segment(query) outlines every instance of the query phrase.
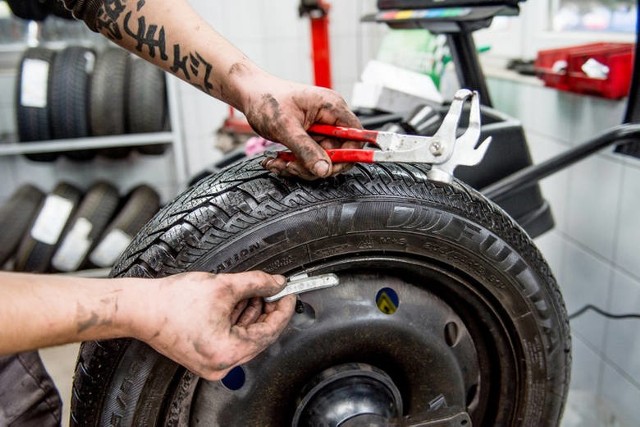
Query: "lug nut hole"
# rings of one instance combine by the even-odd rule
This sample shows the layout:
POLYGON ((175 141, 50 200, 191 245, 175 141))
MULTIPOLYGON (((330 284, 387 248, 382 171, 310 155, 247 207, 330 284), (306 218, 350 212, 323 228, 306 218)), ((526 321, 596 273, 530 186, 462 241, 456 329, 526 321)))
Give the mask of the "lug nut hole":
POLYGON ((236 391, 243 387, 245 383, 246 379, 246 375, 244 370, 241 366, 237 366, 230 371, 222 380, 221 378, 221 383, 228 389, 232 391, 236 391))
POLYGON ((397 310, 399 306, 399 298, 397 292, 391 288, 386 287, 379 290, 376 296, 376 305, 381 312, 389 315, 394 314, 397 310))
POLYGON ((458 325, 454 322, 450 322, 445 325, 444 331, 444 335, 445 341, 448 346, 452 347, 458 342, 459 334, 459 330, 458 325))

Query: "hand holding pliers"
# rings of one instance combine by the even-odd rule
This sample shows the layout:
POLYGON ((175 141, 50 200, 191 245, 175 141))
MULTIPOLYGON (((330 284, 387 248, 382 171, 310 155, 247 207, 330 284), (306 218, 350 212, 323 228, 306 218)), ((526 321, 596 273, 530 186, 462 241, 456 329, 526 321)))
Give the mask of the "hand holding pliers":
MULTIPOLYGON (((486 139, 476 147, 480 137, 480 104, 477 92, 462 89, 456 92, 450 107, 438 131, 432 136, 406 135, 390 132, 349 128, 318 124, 312 126, 306 131, 311 134, 328 136, 337 139, 369 143, 380 149, 331 149, 325 150, 333 163, 371 163, 386 162, 409 163, 425 163, 433 165, 428 177, 435 180, 450 182, 455 168, 460 165, 473 166, 481 161, 488 148, 491 138, 486 139), (464 105, 470 99, 471 104, 467 128, 461 136, 457 137, 458 126, 464 105)), ((266 154, 287 161, 294 161, 297 157, 290 151, 279 151, 266 154)))

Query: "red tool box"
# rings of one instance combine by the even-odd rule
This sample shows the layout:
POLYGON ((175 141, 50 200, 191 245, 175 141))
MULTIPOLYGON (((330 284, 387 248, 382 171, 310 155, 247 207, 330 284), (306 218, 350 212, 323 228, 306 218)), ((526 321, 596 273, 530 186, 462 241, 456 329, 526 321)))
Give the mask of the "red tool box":
POLYGON ((592 43, 590 44, 539 51, 535 63, 536 73, 545 82, 545 86, 552 87, 562 90, 585 94, 591 94, 613 99, 624 97, 628 94, 633 68, 634 43, 592 43))

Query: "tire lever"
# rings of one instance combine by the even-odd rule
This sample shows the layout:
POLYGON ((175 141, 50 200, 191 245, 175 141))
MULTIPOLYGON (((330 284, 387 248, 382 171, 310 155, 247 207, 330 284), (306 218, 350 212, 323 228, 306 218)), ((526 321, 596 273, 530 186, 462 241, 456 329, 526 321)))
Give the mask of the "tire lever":
POLYGON ((325 274, 316 276, 300 275, 293 276, 289 278, 284 289, 272 296, 264 297, 264 302, 274 302, 288 295, 302 293, 336 286, 339 284, 339 280, 338 276, 332 273, 325 274))

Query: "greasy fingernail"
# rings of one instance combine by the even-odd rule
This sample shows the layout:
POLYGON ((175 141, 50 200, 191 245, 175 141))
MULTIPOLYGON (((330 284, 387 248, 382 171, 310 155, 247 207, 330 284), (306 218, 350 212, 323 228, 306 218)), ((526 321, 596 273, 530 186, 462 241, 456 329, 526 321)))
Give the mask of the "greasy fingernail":
POLYGON ((274 275, 274 277, 279 285, 282 286, 284 286, 285 285, 287 280, 286 277, 285 277, 281 275, 274 275))
POLYGON ((276 159, 271 158, 268 158, 263 161, 262 166, 266 169, 271 169, 269 168, 270 164, 276 159))
POLYGON ((322 177, 326 176, 329 172, 329 164, 325 160, 321 160, 317 162, 316 162, 313 167, 313 171, 315 175, 322 177))

